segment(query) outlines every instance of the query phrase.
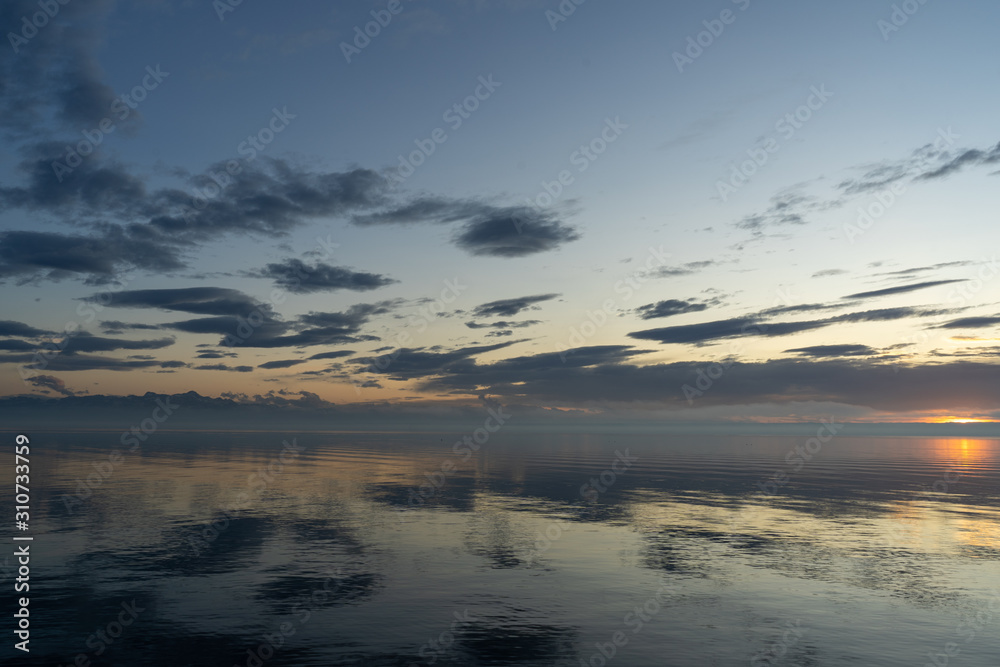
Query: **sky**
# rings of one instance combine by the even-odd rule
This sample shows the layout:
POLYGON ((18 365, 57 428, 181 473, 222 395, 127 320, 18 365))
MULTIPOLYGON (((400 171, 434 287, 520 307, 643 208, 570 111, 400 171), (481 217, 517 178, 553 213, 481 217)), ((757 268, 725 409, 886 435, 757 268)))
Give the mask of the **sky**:
POLYGON ((197 393, 241 403, 446 407, 495 402, 554 414, 639 415, 655 420, 793 422, 825 418, 867 422, 1000 420, 996 198, 1000 161, 996 36, 1000 7, 987 0, 817 3, 747 0, 677 3, 582 0, 393 0, 277 3, 218 1, 9 0, 0 9, 0 288, 0 394, 59 397, 197 393))

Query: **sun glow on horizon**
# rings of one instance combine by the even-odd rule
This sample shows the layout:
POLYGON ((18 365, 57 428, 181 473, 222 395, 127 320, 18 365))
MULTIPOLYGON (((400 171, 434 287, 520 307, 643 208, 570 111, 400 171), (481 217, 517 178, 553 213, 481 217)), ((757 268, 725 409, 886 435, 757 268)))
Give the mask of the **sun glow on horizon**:
POLYGON ((985 419, 948 416, 929 418, 925 423, 933 423, 937 424, 952 423, 962 424, 979 423, 1000 423, 995 420, 985 419))

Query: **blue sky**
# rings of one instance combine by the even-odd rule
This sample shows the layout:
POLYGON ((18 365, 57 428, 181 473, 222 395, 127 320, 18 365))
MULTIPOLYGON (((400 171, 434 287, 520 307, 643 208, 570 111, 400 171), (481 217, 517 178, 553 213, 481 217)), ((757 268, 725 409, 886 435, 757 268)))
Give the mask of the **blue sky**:
POLYGON ((0 334, 0 391, 7 395, 198 393, 249 402, 279 394, 334 403, 467 403, 485 395, 536 409, 638 412, 668 419, 802 420, 829 414, 860 420, 994 419, 999 414, 995 384, 997 275, 993 215, 998 167, 996 56, 991 33, 1000 9, 988 2, 711 3, 486 1, 298 3, 291 7, 247 1, 222 12, 220 3, 75 1, 25 27, 45 7, 19 0, 0 10, 6 42, 0 56, 0 270, 5 308, 0 334), (53 165, 90 137, 101 141, 69 172, 53 165), (434 148, 404 180, 396 168, 421 146, 434 148), (193 198, 213 181, 229 183, 197 210, 193 198), (386 22, 365 45, 355 37, 374 17, 386 22), (124 119, 120 100, 138 85, 138 100, 124 119), (247 337, 236 331, 254 313, 260 318, 247 337))

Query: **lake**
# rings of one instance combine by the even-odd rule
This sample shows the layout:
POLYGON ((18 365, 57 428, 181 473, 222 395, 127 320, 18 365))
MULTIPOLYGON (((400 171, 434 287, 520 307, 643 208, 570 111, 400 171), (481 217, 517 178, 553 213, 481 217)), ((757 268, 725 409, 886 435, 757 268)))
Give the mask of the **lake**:
MULTIPOLYGON (((121 432, 31 433, 31 654, 24 664, 165 665, 592 665, 651 666, 760 665, 922 665, 995 666, 1000 649, 1000 445, 991 439, 843 437, 819 431, 817 437, 488 434, 156 432, 132 452, 120 442, 121 432)), ((8 582, 14 578, 13 555, 2 564, 8 582)))

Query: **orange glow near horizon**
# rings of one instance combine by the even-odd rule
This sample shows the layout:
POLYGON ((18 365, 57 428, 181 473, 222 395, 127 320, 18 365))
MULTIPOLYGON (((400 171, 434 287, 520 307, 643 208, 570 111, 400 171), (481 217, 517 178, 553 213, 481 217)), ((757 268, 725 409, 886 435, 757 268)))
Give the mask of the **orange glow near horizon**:
POLYGON ((999 423, 994 420, 962 417, 948 416, 939 417, 930 418, 924 422, 927 423, 957 423, 961 424, 976 423, 999 423))

